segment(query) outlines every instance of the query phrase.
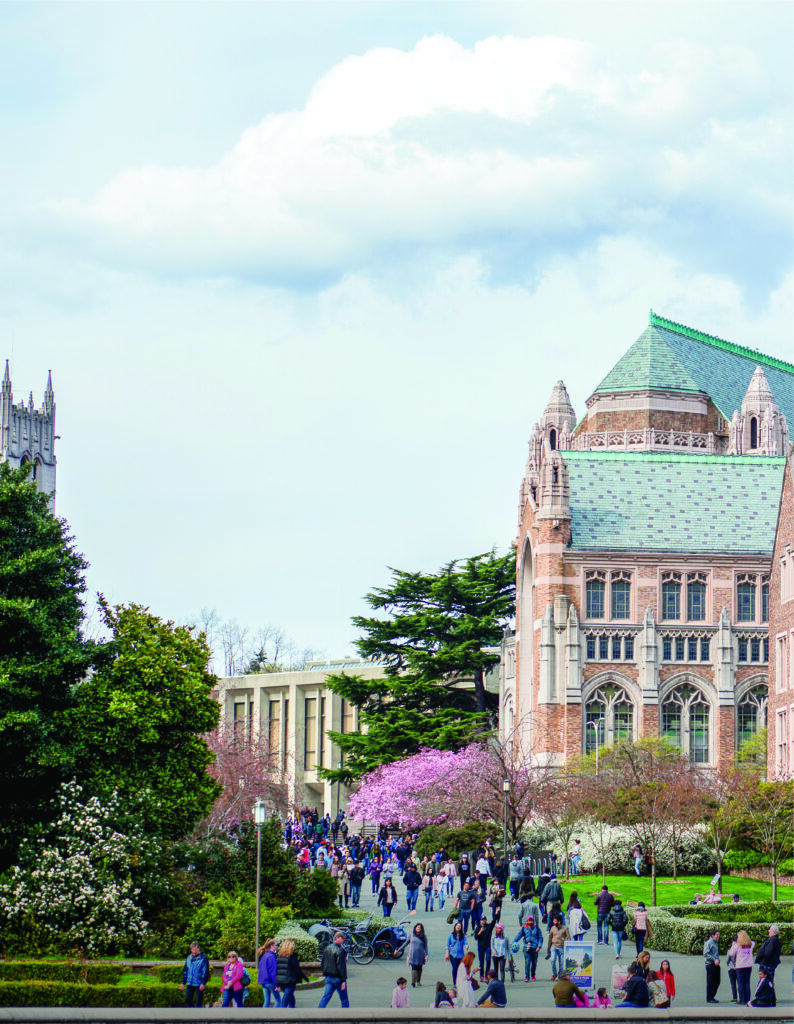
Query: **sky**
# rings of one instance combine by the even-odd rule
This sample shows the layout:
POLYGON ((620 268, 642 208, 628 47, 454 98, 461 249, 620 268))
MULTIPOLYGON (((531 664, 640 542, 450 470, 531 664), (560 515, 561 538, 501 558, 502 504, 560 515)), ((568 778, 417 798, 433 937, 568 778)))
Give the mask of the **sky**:
POLYGON ((248 627, 279 626, 299 645, 331 659, 353 654, 351 615, 365 613, 364 593, 389 581, 389 567, 425 571, 492 548, 507 552, 516 532, 518 494, 530 433, 557 379, 564 379, 578 415, 602 378, 645 328, 649 311, 793 361, 794 292, 792 134, 794 7, 790 2, 432 2, 3 3, 0 12, 0 357, 10 358, 15 399, 41 399, 51 369, 57 405, 58 506, 88 562, 87 588, 113 602, 137 602, 176 622, 196 622, 203 607, 248 627))

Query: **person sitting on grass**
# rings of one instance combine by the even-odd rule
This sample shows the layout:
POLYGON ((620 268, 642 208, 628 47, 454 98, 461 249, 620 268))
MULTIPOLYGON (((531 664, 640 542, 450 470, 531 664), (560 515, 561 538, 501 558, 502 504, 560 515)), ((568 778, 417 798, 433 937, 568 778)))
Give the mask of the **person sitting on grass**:
POLYGON ((564 969, 559 972, 559 977, 552 989, 556 1007, 575 1007, 574 995, 581 1001, 580 1005, 585 1005, 585 993, 574 983, 570 979, 570 971, 564 969))

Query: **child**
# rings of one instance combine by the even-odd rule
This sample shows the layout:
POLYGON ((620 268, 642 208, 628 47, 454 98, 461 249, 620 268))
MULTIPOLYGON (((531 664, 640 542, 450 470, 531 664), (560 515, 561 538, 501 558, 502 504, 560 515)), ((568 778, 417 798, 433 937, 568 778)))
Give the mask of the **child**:
POLYGON ((660 968, 656 976, 664 983, 667 994, 671 1004, 676 994, 675 983, 675 979, 671 969, 669 960, 661 960, 660 968))
POLYGON ((443 981, 439 981, 436 985, 435 997, 431 1007, 437 1008, 446 1006, 453 1007, 456 1005, 456 990, 453 988, 448 989, 443 981))
POLYGON ((391 999, 390 1008, 410 1008, 410 996, 407 990, 407 979, 403 977, 398 977, 396 986, 393 990, 391 999))
POLYGON ((593 1001, 593 1007, 600 1007, 607 1008, 612 1006, 606 987, 602 987, 597 990, 596 995, 593 1001))

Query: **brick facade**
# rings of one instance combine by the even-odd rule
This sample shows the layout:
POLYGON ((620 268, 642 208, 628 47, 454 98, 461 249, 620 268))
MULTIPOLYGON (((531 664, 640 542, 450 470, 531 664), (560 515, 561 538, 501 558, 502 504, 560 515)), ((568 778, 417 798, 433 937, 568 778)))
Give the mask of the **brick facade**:
POLYGON ((769 775, 781 778, 791 777, 794 772, 794 454, 790 454, 787 462, 781 498, 770 582, 770 629, 768 763, 769 775))

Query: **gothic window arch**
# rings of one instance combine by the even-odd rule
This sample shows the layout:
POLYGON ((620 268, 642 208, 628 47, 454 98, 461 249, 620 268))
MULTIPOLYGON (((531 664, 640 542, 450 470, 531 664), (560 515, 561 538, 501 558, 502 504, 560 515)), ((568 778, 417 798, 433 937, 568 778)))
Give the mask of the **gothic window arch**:
POLYGON ((633 738, 636 732, 635 726, 637 721, 636 707, 627 686, 614 679, 608 679, 595 687, 584 701, 583 736, 583 749, 586 754, 594 752, 597 743, 599 747, 612 745, 622 739, 633 738))
POLYGON ((604 619, 605 613, 606 575, 605 571, 595 570, 586 572, 585 583, 586 609, 585 613, 587 619, 604 619))
POLYGON ((748 687, 737 695, 736 710, 736 749, 740 750, 743 744, 754 738, 759 732, 767 727, 768 686, 766 682, 757 681, 748 687))
POLYGON ((711 704, 703 690, 698 686, 688 681, 681 681, 670 689, 661 701, 660 733, 665 740, 678 749, 694 763, 701 764, 709 764, 712 759, 711 733, 712 729, 712 713, 711 704))
POLYGON ((681 621, 681 598, 682 574, 678 572, 665 572, 662 577, 662 600, 661 619, 668 621, 681 621))
POLYGON ((758 446, 758 423, 757 419, 754 415, 750 420, 750 449, 756 449, 758 446))
POLYGON ((556 450, 557 446, 557 433, 556 429, 552 428, 549 433, 549 446, 552 451, 556 450))

